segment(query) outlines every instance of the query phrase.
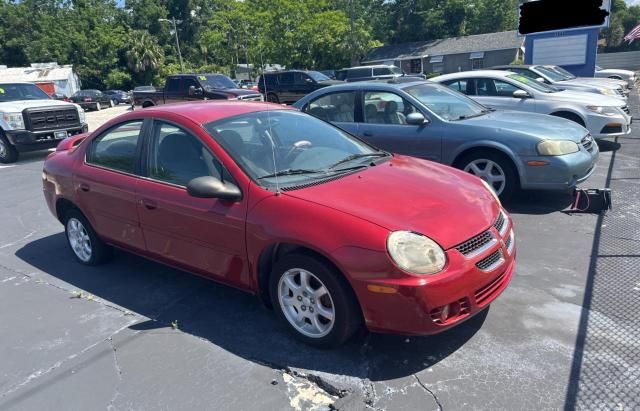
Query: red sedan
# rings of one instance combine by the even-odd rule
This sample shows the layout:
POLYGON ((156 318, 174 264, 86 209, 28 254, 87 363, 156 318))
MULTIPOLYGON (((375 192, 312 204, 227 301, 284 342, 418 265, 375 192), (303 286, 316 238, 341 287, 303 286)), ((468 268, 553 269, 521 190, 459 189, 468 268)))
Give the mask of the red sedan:
POLYGON ((50 210, 64 224, 69 245, 80 264, 93 265, 105 262, 114 246, 253 293, 271 306, 298 337, 311 344, 328 347, 341 344, 364 325, 372 331, 419 335, 436 333, 450 328, 486 308, 506 288, 514 269, 515 246, 511 220, 491 190, 478 178, 446 166, 381 151, 318 119, 283 106, 248 102, 201 102, 151 108, 122 115, 92 133, 65 139, 44 163, 44 194, 50 210))

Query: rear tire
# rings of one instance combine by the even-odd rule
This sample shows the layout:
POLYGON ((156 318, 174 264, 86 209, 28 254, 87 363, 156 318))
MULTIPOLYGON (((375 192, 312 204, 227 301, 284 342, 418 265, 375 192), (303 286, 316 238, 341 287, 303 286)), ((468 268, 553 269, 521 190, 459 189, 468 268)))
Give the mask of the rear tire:
POLYGON ((109 102, 109 107, 112 108, 114 107, 114 102, 115 101, 111 100, 109 102))
POLYGON ((298 339, 310 345, 322 348, 333 348, 341 345, 353 336, 362 326, 361 312, 355 295, 344 277, 331 265, 314 255, 303 253, 293 253, 283 257, 275 264, 269 280, 269 288, 272 305, 278 316, 288 327, 298 339))
POLYGON ((68 244, 77 261, 84 265, 92 266, 96 266, 108 261, 112 254, 112 248, 103 242, 99 237, 83 214, 78 209, 71 209, 65 215, 64 222, 66 235, 68 244))
POLYGON ((16 162, 18 160, 19 154, 17 150, 2 133, 0 130, 0 163, 7 164, 16 162))
POLYGON ((476 176, 484 180, 492 186, 502 202, 506 202, 510 200, 513 195, 519 188, 519 176, 517 171, 511 160, 504 154, 493 151, 481 150, 466 155, 456 162, 458 168, 476 176))
POLYGON ((268 93, 267 96, 267 101, 272 103, 279 104, 280 102, 278 96, 274 93, 268 93))

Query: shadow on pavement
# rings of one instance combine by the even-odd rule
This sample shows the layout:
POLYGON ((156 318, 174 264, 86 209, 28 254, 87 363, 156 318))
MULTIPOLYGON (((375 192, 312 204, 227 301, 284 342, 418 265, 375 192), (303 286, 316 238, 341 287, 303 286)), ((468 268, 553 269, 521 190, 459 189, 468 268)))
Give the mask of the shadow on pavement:
POLYGON ((509 213, 522 214, 543 215, 548 214, 566 209, 572 202, 572 197, 570 193, 566 192, 531 190, 517 192, 508 203, 504 204, 509 213))
POLYGON ((147 330, 170 327, 174 321, 182 331, 207 340, 225 350, 243 358, 278 369, 292 367, 381 381, 408 376, 432 366, 456 351, 480 329, 487 315, 488 309, 455 328, 437 336, 407 338, 401 336, 369 334, 357 338, 341 348, 333 350, 319 350, 301 343, 291 336, 283 324, 252 295, 121 251, 116 252, 114 261, 102 267, 86 267, 76 263, 62 233, 31 242, 16 252, 17 257, 42 271, 86 292, 151 319, 131 326, 135 330, 147 330))
POLYGON ((600 152, 609 152, 616 151, 621 148, 621 144, 616 141, 612 141, 600 139, 595 141, 597 142, 600 152))

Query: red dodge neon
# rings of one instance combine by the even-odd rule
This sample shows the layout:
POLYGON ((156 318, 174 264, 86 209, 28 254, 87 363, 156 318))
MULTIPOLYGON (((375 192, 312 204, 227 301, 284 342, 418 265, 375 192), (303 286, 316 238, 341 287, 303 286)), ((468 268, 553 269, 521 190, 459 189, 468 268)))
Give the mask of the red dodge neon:
POLYGON ((68 243, 78 261, 89 266, 105 262, 114 246, 256 294, 274 309, 295 334, 305 342, 323 347, 339 346, 364 325, 372 331, 419 335, 437 333, 458 324, 486 308, 506 288, 514 270, 515 244, 511 220, 487 185, 472 175, 439 164, 383 152, 318 119, 283 106, 248 102, 203 102, 151 108, 122 115, 92 133, 68 138, 46 160, 43 174, 44 194, 50 210, 65 226, 68 243))

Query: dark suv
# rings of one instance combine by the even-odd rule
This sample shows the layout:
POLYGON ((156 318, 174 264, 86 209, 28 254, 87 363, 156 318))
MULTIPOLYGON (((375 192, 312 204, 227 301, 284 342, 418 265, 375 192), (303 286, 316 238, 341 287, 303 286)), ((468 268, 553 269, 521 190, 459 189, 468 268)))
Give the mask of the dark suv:
POLYGON ((265 96, 267 101, 275 103, 286 103, 290 104, 295 102, 304 96, 318 89, 343 82, 334 80, 321 73, 316 71, 290 70, 270 73, 266 73, 259 77, 258 82, 258 89, 265 96))
MULTIPOLYGON (((399 77, 405 76, 405 74, 399 67, 392 65, 373 65, 371 66, 363 66, 346 68, 336 71, 336 79, 351 82, 378 80, 388 80, 399 77)), ((424 79, 426 78, 423 74, 412 74, 409 76, 424 79)))

